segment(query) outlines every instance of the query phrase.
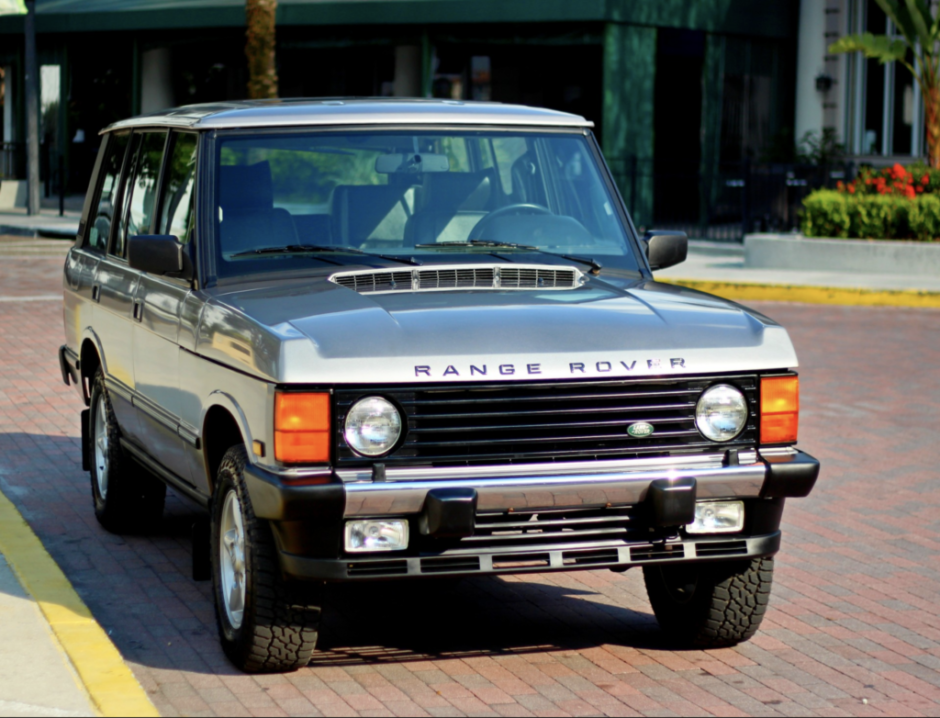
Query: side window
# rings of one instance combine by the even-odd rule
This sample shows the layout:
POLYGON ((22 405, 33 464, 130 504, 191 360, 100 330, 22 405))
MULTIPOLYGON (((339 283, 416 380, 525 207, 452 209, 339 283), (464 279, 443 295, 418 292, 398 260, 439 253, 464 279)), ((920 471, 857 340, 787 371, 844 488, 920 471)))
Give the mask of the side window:
POLYGON ((174 133, 171 152, 166 169, 161 214, 158 230, 159 234, 175 235, 184 244, 189 242, 194 210, 194 191, 196 175, 197 140, 196 134, 174 133))
POLYGON ((89 249, 102 252, 106 251, 116 207, 119 182, 130 135, 129 133, 113 133, 108 136, 104 159, 100 168, 101 178, 96 197, 92 205, 94 214, 89 220, 89 227, 85 245, 89 249))
POLYGON ((166 139, 166 133, 162 132, 135 134, 131 149, 133 162, 131 179, 126 183, 124 202, 124 218, 119 232, 112 248, 113 255, 123 257, 125 254, 127 237, 151 232, 154 210, 156 202, 157 187, 166 139))

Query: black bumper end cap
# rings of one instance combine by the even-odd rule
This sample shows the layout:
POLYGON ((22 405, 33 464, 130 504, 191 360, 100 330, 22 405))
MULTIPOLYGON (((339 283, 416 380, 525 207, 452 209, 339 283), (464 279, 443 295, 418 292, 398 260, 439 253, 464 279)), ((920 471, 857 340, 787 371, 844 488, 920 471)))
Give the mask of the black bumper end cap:
POLYGON ((339 524, 344 514, 345 506, 345 489, 343 485, 334 481, 317 485, 292 485, 284 481, 276 474, 256 465, 249 464, 243 469, 245 479, 255 514, 259 518, 277 521, 299 521, 316 520, 322 522, 327 521, 339 524))
POLYGON ((814 487, 819 475, 820 463, 817 459, 802 451, 798 451, 795 455, 777 456, 761 456, 767 468, 767 473, 761 494, 762 498, 800 498, 808 496, 814 487))
POLYGON ((651 482, 648 492, 647 500, 651 507, 652 522, 655 527, 671 527, 682 526, 693 522, 695 517, 696 487, 696 479, 691 477, 679 479, 658 479, 651 482))
POLYGON ((419 519, 419 528, 422 535, 440 538, 462 538, 472 536, 474 533, 477 504, 477 491, 471 488, 438 488, 429 491, 426 498, 424 509, 419 519))

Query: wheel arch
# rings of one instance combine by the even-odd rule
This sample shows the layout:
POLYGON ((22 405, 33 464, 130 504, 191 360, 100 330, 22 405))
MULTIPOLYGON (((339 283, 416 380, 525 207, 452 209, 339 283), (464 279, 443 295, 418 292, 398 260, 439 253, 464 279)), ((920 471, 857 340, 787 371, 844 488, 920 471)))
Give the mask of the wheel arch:
POLYGON ((82 392, 86 406, 90 406, 91 383, 99 366, 106 373, 106 364, 103 350, 99 338, 89 327, 83 334, 79 357, 80 376, 82 384, 82 392))
POLYGON ((210 492, 214 491, 217 472, 226 451, 233 446, 243 443, 250 458, 251 435, 246 418, 235 400, 229 395, 222 392, 214 392, 209 398, 209 402, 202 419, 202 451, 207 481, 210 492))

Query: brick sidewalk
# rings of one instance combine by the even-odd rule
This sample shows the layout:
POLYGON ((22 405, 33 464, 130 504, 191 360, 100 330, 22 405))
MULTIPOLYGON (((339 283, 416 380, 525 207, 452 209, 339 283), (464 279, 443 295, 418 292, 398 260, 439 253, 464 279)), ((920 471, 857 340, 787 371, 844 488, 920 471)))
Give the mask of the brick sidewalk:
MULTIPOLYGON (((0 380, 0 487, 18 506, 131 665, 159 709, 167 715, 673 715, 940 715, 940 445, 936 437, 940 399, 940 311, 765 304, 761 309, 790 328, 802 361, 803 447, 824 461, 824 472, 812 497, 789 502, 772 603, 762 630, 750 643, 719 651, 673 651, 661 642, 639 572, 587 571, 522 578, 464 580, 457 587, 428 582, 338 588, 329 599, 319 653, 311 667, 290 675, 246 676, 233 671, 219 650, 208 584, 190 581, 189 527, 195 513, 171 496, 162 532, 152 536, 115 537, 100 530, 93 516, 87 476, 80 468, 77 395, 60 382, 55 352, 62 339, 61 306, 54 301, 0 302, 0 333, 5 345, 0 380)), ((20 267, 16 280, 38 295, 59 291, 43 258, 20 267)), ((6 275, 0 278, 0 296, 8 293, 6 275)))

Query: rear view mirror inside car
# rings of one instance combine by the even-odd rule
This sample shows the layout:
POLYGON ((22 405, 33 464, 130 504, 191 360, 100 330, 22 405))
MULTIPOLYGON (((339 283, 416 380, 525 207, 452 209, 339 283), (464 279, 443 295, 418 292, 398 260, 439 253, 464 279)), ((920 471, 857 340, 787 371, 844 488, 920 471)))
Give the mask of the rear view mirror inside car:
POLYGON ((435 172, 449 172, 450 164, 447 156, 439 154, 423 153, 409 153, 407 154, 391 154, 381 155, 376 158, 375 171, 381 174, 435 172))

